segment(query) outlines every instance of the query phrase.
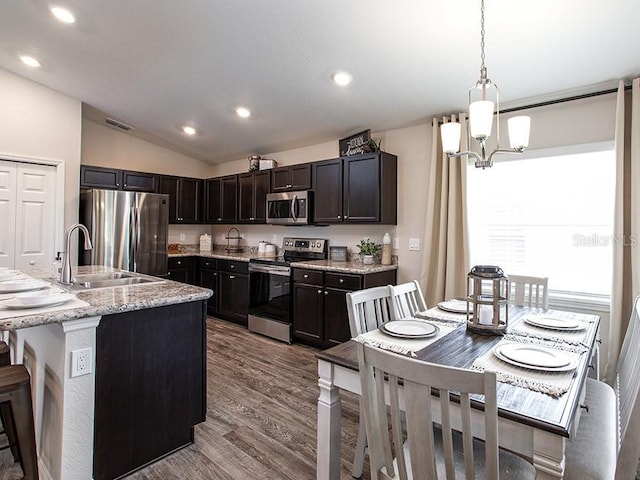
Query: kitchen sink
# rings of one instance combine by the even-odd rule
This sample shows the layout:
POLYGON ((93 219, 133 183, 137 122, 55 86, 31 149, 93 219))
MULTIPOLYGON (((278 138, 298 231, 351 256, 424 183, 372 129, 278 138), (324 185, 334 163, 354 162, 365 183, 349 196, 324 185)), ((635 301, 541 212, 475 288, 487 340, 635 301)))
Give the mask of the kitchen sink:
POLYGON ((79 291, 103 288, 159 283, 164 281, 158 278, 137 273, 131 272, 101 272, 103 273, 81 274, 73 276, 71 285, 65 285, 59 284, 64 288, 73 291, 79 291))

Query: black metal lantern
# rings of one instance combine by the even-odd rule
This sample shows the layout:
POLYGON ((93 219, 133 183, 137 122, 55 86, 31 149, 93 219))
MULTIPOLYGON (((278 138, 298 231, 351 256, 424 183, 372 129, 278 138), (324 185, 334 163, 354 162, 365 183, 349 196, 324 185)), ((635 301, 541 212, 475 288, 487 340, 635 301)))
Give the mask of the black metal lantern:
POLYGON ((506 331, 508 323, 508 280, 503 271, 500 267, 488 265, 480 265, 472 268, 468 275, 467 292, 468 311, 467 316, 467 329, 476 333, 485 334, 503 335, 506 331))

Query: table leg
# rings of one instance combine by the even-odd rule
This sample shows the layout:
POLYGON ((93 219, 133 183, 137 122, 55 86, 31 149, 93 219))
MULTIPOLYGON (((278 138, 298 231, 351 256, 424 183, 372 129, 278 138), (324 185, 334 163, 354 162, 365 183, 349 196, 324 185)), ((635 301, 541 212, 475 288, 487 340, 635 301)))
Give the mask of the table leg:
POLYGON ((536 470, 536 480, 541 480, 562 479, 564 474, 565 462, 564 458, 565 442, 566 438, 551 433, 536 429, 534 430, 533 445, 533 464, 536 470))
POLYGON ((331 363, 319 359, 318 366, 319 379, 318 383, 320 391, 318 400, 317 419, 317 480, 338 480, 340 476, 341 446, 341 408, 340 389, 334 385, 334 369, 331 363))

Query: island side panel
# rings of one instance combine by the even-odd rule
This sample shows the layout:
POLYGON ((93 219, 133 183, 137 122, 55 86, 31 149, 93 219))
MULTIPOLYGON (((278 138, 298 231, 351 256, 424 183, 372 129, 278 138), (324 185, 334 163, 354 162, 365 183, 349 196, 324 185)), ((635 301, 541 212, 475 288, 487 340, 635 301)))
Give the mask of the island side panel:
POLYGON ((193 425, 205 421, 206 411, 206 301, 194 302, 104 316, 97 331, 95 436, 94 443, 94 479, 98 480, 115 478, 137 469, 175 450, 193 442, 193 425))

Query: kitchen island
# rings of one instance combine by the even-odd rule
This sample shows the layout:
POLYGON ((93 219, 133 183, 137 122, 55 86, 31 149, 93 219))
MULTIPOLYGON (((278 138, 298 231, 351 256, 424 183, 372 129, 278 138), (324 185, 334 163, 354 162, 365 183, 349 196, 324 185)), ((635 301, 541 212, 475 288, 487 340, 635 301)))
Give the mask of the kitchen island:
MULTIPOLYGON (((41 478, 73 480, 117 478, 193 442, 193 426, 205 420, 206 408, 206 300, 211 294, 210 290, 170 281, 96 289, 76 292, 83 305, 68 309, 48 311, 0 319, 0 329, 10 341, 14 361, 23 361, 31 373, 40 470, 41 478), (72 352, 85 352, 89 367, 84 375, 72 376, 72 352)), ((79 274, 113 270, 105 267, 79 267, 79 274)))

